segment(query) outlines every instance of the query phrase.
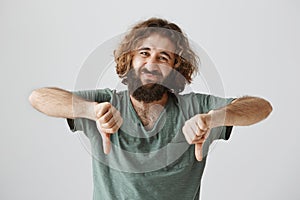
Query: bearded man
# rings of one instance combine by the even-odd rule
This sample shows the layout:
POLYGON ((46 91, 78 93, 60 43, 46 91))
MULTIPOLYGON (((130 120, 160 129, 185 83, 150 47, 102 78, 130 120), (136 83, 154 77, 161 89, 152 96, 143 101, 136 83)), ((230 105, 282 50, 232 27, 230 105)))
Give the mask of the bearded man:
POLYGON ((205 165, 209 146, 214 140, 228 140, 233 126, 247 126, 258 122, 266 118, 272 110, 270 103, 262 98, 246 96, 239 98, 224 98, 206 94, 196 93, 181 94, 187 84, 191 83, 192 77, 198 69, 199 59, 190 46, 187 38, 177 25, 166 20, 157 18, 152 18, 135 25, 123 39, 114 53, 116 65, 116 72, 128 89, 123 91, 117 91, 110 89, 102 89, 70 92, 59 88, 43 88, 34 90, 29 99, 34 108, 50 116, 66 118, 72 131, 83 131, 91 143, 93 158, 94 200, 110 199, 134 199, 139 200, 156 199, 189 200, 199 199, 201 180, 205 165))

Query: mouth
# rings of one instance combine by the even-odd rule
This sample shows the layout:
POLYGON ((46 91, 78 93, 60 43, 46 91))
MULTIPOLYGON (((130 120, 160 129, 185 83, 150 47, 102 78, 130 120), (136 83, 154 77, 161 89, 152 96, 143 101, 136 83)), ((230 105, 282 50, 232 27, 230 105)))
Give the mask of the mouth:
POLYGON ((142 82, 147 83, 157 83, 161 82, 162 78, 162 75, 157 73, 145 72, 141 72, 141 78, 142 82))
POLYGON ((160 81, 160 76, 155 75, 151 74, 141 74, 141 80, 143 83, 144 84, 159 83, 160 81))
POLYGON ((147 79, 157 80, 158 79, 158 75, 153 74, 149 73, 143 73, 142 71, 141 76, 147 79))

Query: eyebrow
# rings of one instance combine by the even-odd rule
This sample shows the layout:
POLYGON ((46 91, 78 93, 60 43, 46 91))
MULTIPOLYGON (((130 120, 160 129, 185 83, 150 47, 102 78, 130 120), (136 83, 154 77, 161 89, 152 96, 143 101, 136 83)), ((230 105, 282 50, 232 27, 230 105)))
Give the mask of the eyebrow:
MULTIPOLYGON (((170 59, 171 59, 171 57, 169 53, 165 51, 163 51, 159 53, 162 54, 166 56, 170 59)), ((139 51, 144 50, 149 51, 152 49, 148 47, 142 47, 137 50, 139 51)))

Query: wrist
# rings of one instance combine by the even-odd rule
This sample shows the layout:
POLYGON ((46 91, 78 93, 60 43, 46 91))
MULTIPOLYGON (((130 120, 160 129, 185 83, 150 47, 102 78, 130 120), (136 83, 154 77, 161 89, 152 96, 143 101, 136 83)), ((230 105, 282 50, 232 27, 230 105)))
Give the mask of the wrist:
POLYGON ((226 125, 226 114, 225 110, 221 109, 219 110, 212 110, 207 113, 209 116, 208 118, 210 119, 209 124, 210 128, 212 128, 226 125))
POLYGON ((76 104, 73 105, 74 113, 74 118, 86 118, 92 120, 96 120, 95 106, 99 103, 96 102, 82 101, 81 102, 76 105, 76 104))
POLYGON ((207 114, 199 114, 199 120, 202 122, 204 122, 204 124, 207 128, 211 129, 209 128, 213 128, 211 125, 212 117, 210 113, 205 113, 207 114))

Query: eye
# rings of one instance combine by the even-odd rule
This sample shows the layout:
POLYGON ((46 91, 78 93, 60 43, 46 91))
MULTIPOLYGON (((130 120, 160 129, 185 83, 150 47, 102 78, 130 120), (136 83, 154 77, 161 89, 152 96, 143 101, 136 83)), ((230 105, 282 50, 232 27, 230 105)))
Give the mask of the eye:
POLYGON ((160 56, 157 58, 161 61, 168 62, 168 58, 164 56, 160 56))
POLYGON ((143 57, 149 56, 149 53, 145 51, 140 51, 140 55, 145 56, 143 57))

